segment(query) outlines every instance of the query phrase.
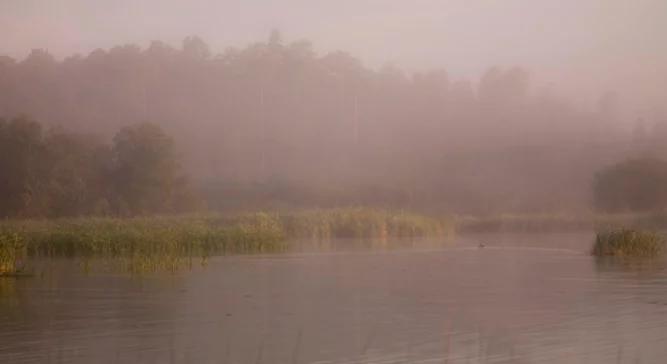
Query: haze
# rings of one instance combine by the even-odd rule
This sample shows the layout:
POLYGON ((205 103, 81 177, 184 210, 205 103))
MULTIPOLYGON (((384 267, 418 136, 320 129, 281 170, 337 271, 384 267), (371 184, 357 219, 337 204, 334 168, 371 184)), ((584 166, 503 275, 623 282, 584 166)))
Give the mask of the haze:
POLYGON ((0 363, 514 363, 664 363, 667 352, 667 0, 0 0, 0 363))
POLYGON ((82 0, 43 1, 35 0, 3 0, 0 4, 0 28, 3 33, 0 51, 16 58, 25 57, 31 48, 43 48, 60 58, 76 53, 86 54, 97 48, 109 48, 119 44, 132 43, 147 46, 150 41, 158 39, 177 46, 188 35, 199 35, 216 51, 222 52, 227 46, 241 46, 265 37, 272 28, 279 28, 288 39, 308 38, 321 51, 343 49, 360 58, 369 66, 376 67, 389 62, 404 69, 415 70, 445 67, 452 76, 477 77, 489 66, 524 66, 538 76, 541 84, 577 92, 577 99, 590 105, 601 92, 612 90, 622 94, 632 112, 641 112, 657 107, 665 97, 664 84, 667 80, 667 2, 660 0, 567 0, 555 1, 421 0, 405 2, 400 0, 280 1, 245 0, 201 0, 185 1, 163 0, 94 2, 82 0))
POLYGON ((136 123, 151 122, 172 136, 187 175, 203 193, 210 206, 218 208, 261 208, 274 204, 317 206, 356 204, 455 212, 587 210, 591 207, 593 175, 606 166, 640 154, 653 153, 660 158, 667 122, 667 3, 659 0, 605 1, 320 1, 265 2, 257 1, 26 1, 4 0, 0 5, 1 42, 0 75, 0 117, 7 119, 26 114, 48 128, 58 126, 75 132, 97 134, 107 144, 120 129, 136 123))

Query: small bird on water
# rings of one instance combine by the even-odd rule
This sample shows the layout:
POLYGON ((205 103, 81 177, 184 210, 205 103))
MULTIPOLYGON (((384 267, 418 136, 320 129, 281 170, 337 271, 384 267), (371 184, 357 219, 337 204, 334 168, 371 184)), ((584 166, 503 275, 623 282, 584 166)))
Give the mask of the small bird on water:
POLYGON ((480 248, 480 249, 485 247, 485 244, 483 243, 479 243, 478 248, 480 248))

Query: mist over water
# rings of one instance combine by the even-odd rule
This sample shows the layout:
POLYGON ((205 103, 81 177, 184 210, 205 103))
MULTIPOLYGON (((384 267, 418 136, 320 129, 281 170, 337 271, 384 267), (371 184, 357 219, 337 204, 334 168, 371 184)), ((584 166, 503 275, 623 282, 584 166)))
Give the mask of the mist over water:
POLYGON ((503 0, 175 1, 0 0, 0 363, 328 363, 662 363, 667 355, 667 272, 667 3, 663 0, 503 0))

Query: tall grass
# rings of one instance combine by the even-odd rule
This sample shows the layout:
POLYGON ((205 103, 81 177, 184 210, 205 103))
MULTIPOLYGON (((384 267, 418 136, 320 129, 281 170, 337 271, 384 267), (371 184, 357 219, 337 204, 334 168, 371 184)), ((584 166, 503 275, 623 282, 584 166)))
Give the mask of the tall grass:
POLYGON ((664 253, 667 246, 664 236, 654 232, 642 231, 627 229, 621 229, 598 233, 596 239, 592 252, 593 255, 600 256, 644 257, 655 257, 664 253))
POLYGON ((113 259, 129 271, 141 271, 163 269, 175 270, 182 265, 191 263, 191 259, 196 257, 203 258, 216 254, 269 252, 284 250, 284 237, 275 219, 265 214, 252 214, 238 219, 234 224, 222 225, 219 220, 209 217, 159 217, 128 219, 92 218, 30 221, 11 221, 0 224, 0 255, 6 271, 10 272, 14 269, 17 255, 21 248, 29 257, 63 257, 93 259, 113 259))
POLYGON ((284 227, 286 235, 291 238, 327 239, 334 238, 416 238, 445 236, 453 233, 455 225, 448 219, 438 219, 401 211, 392 211, 367 208, 343 208, 341 209, 317 210, 304 211, 280 216, 281 222, 284 227))
POLYGON ((26 256, 26 246, 24 238, 20 235, 16 233, 6 233, 0 231, 0 276, 9 274, 13 274, 21 270, 22 266, 22 262, 26 256))
POLYGON ((212 255, 279 252, 287 249, 291 239, 307 239, 318 240, 334 238, 389 238, 441 236, 452 232, 452 226, 445 221, 408 213, 360 208, 279 213, 255 213, 232 216, 215 215, 135 218, 129 219, 103 218, 89 218, 42 220, 12 220, 0 222, 0 273, 16 273, 24 257, 39 257, 46 258, 59 257, 82 258, 85 263, 96 259, 111 259, 128 271, 174 270, 185 264, 192 264, 193 257, 205 259, 212 255))

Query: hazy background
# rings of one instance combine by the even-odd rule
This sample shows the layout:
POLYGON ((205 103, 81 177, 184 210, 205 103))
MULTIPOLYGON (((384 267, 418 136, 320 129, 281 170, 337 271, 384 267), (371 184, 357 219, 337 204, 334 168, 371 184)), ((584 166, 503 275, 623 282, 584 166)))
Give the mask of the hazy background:
POLYGON ((0 57, 0 78, 0 118, 28 114, 47 126, 60 126, 109 139, 122 127, 139 122, 155 122, 174 138, 186 170, 207 197, 210 206, 222 208, 255 208, 275 204, 319 206, 349 204, 384 205, 463 213, 574 211, 590 209, 592 176, 604 166, 638 155, 666 156, 667 123, 667 2, 661 0, 461 1, 234 1, 64 1, 0 0, 0 57))
POLYGON ((492 65, 505 66, 519 65, 529 68, 543 84, 576 93, 576 101, 593 103, 601 91, 614 90, 620 92, 631 112, 647 112, 661 103, 667 95, 663 86, 667 80, 667 2, 660 0, 502 0, 348 0, 326 1, 295 0, 287 1, 237 0, 142 0, 89 1, 84 0, 1 0, 0 5, 0 51, 16 58, 25 57, 31 48, 44 48, 59 58, 76 53, 86 54, 97 48, 109 48, 118 44, 131 43, 147 46, 149 41, 158 39, 177 46, 186 35, 200 35, 214 50, 221 51, 230 46, 241 46, 265 37, 272 28, 279 28, 288 39, 306 38, 314 42, 320 51, 343 49, 362 59, 368 66, 377 67, 389 62, 408 70, 445 67, 452 76, 475 77, 492 65))

